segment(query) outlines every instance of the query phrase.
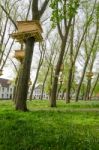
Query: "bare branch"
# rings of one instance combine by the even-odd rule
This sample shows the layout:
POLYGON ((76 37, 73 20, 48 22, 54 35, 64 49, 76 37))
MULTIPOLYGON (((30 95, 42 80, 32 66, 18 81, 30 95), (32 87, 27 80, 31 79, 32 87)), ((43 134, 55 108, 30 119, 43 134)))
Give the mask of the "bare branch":
POLYGON ((41 18, 48 4, 49 0, 45 0, 45 1, 42 6, 40 12, 39 10, 40 18, 41 18))
POLYGON ((31 6, 32 2, 32 0, 30 0, 29 6, 28 9, 26 16, 26 20, 28 20, 28 18, 31 6))
POLYGON ((16 29, 18 29, 16 23, 15 22, 10 15, 2 5, 0 3, 0 6, 5 13, 11 21, 16 29))

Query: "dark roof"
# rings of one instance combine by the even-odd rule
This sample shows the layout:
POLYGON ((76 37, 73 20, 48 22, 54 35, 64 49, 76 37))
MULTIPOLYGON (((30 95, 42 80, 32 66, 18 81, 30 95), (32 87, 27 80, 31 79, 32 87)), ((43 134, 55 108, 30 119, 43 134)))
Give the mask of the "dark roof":
POLYGON ((12 83, 9 82, 10 80, 2 78, 0 78, 0 85, 3 87, 10 87, 8 86, 12 83))

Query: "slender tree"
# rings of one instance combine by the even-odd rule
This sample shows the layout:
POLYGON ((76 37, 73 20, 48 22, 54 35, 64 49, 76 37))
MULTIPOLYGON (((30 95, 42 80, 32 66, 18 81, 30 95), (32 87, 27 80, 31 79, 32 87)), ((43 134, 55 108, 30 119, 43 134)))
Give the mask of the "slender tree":
POLYGON ((60 71, 61 66, 62 64, 65 51, 67 41, 69 33, 69 31, 71 27, 72 20, 76 13, 79 6, 79 0, 75 1, 72 0, 67 3, 67 2, 68 1, 64 0, 64 2, 58 1, 54 1, 52 4, 52 9, 53 7, 55 8, 53 12, 54 23, 56 18, 56 24, 58 28, 58 32, 60 36, 61 40, 61 44, 59 57, 57 63, 54 76, 52 87, 51 96, 50 103, 51 107, 56 107, 57 90, 58 84, 58 79, 60 71), (63 33, 60 25, 60 24, 63 19, 64 24, 63 25, 64 32, 63 33), (62 6, 61 9, 60 11, 60 6, 62 6), (67 11, 68 9, 68 13, 67 11), (60 13, 61 12, 63 13, 60 13))
MULTIPOLYGON (((45 49, 44 49, 40 51, 40 57, 38 66, 35 79, 31 89, 30 98, 28 99, 32 100, 32 97, 35 86, 38 78, 39 72, 43 62, 45 53, 45 49)), ((39 49, 40 49, 40 48, 39 47, 39 49)))
MULTIPOLYGON (((26 50, 25 48, 26 53, 23 64, 22 65, 20 74, 18 82, 18 89, 16 95, 16 110, 18 110, 27 111, 27 107, 26 103, 28 91, 28 82, 30 78, 30 71, 32 59, 33 52, 35 41, 36 40, 32 37, 31 37, 27 39, 25 44, 26 46, 26 50)), ((50 0, 45 0, 43 4, 42 5, 40 10, 37 8, 39 7, 38 4, 38 0, 33 0, 32 5, 32 20, 40 20, 40 19, 42 16, 46 8, 49 1, 50 0)))
POLYGON ((76 97, 76 101, 78 101, 80 92, 80 90, 84 77, 87 67, 89 61, 93 50, 94 50, 95 43, 96 43, 97 37, 99 30, 98 29, 99 27, 97 23, 96 25, 96 29, 92 43, 89 51, 87 55, 87 56, 84 66, 81 79, 80 80, 77 90, 76 97))

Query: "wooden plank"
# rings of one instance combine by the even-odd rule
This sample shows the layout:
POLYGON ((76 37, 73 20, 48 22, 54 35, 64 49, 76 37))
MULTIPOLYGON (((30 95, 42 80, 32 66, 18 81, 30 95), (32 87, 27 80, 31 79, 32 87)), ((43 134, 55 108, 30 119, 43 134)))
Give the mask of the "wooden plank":
POLYGON ((26 32, 22 32, 12 33, 11 36, 12 38, 22 42, 23 41, 30 37, 34 37, 36 42, 39 42, 43 40, 42 36, 40 32, 35 31, 31 30, 33 31, 26 32))
POLYGON ((19 21, 17 22, 18 32, 24 32, 33 30, 37 30, 41 32, 43 31, 39 22, 40 21, 19 21))
POLYGON ((25 56, 25 51, 23 50, 15 50, 15 56, 14 57, 19 60, 23 60, 25 56))

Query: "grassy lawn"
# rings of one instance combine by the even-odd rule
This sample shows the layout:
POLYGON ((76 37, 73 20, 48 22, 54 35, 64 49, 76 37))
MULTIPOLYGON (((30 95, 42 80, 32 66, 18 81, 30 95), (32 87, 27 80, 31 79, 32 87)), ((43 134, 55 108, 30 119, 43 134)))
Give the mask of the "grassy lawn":
POLYGON ((50 108, 49 106, 49 102, 47 101, 41 101, 36 100, 34 101, 28 102, 28 107, 30 110, 30 112, 18 112, 14 110, 14 107, 13 102, 9 101, 0 101, 0 150, 99 150, 99 110, 98 112, 99 106, 99 101, 93 101, 89 102, 87 101, 85 102, 81 101, 77 103, 73 102, 70 104, 66 104, 62 101, 58 101, 57 108, 50 108))

